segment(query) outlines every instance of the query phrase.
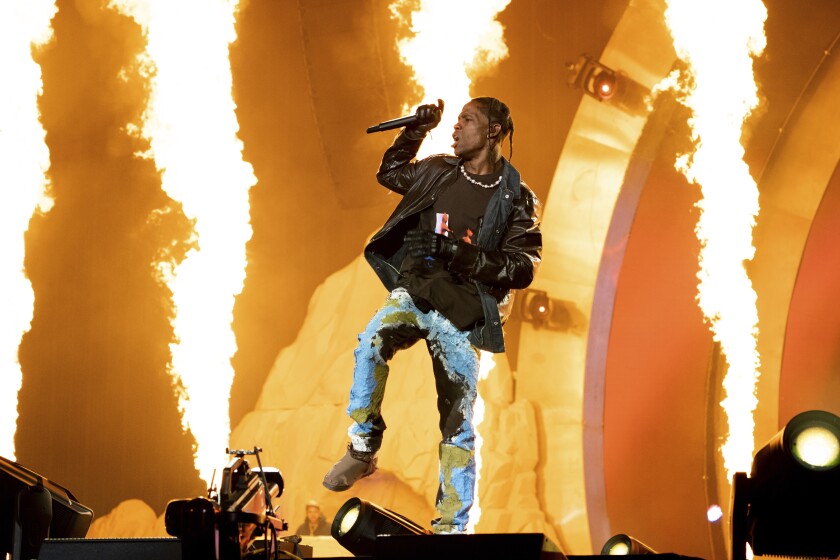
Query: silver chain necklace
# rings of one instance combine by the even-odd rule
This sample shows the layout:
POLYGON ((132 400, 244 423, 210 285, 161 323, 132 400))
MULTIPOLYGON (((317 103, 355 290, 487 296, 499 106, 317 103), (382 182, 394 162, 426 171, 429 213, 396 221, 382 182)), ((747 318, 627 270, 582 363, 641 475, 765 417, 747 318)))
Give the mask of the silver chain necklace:
POLYGON ((498 178, 494 183, 490 184, 485 184, 481 182, 474 179, 467 174, 463 163, 460 167, 462 173, 467 180, 472 183, 476 185, 486 189, 490 189, 495 187, 499 185, 502 179, 501 174, 498 178))

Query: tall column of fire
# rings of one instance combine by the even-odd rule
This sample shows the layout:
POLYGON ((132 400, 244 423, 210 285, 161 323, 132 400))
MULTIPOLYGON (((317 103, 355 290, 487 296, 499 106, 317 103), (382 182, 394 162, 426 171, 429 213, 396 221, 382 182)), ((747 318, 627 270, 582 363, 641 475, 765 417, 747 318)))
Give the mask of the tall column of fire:
POLYGON ((0 187, 3 193, 3 201, 0 205, 0 317, 0 456, 15 459, 14 439, 17 421, 18 393, 22 384, 22 373, 18 358, 18 349, 23 335, 29 330, 34 311, 35 295, 24 270, 25 245, 24 236, 34 211, 49 211, 52 201, 47 194, 50 153, 45 141, 45 131, 41 123, 38 102, 43 86, 40 66, 33 58, 33 50, 47 43, 52 37, 51 20, 58 11, 54 0, 4 0, 0 5, 0 73, 4 78, 0 93, 0 187))
POLYGON ((755 392, 759 371, 759 357, 757 349, 758 318, 755 293, 744 264, 753 258, 752 231, 759 211, 758 190, 745 162, 741 138, 744 121, 758 104, 757 89, 753 72, 753 59, 761 54, 765 46, 764 23, 768 12, 760 0, 701 3, 690 0, 667 0, 666 21, 672 35, 676 52, 687 67, 669 78, 668 86, 676 90, 682 103, 691 110, 690 125, 695 151, 678 159, 676 166, 690 182, 700 186, 702 193, 698 206, 701 212, 695 231, 701 243, 698 294, 698 303, 725 355, 728 367, 723 384, 726 395, 722 404, 728 420, 729 432, 721 451, 729 481, 736 471, 750 472, 754 447, 754 413, 757 403, 755 392))
POLYGON ((236 37, 237 0, 112 0, 110 6, 133 18, 140 25, 147 40, 146 50, 139 57, 149 81, 149 98, 142 122, 136 130, 151 145, 145 156, 152 158, 161 174, 162 188, 175 201, 181 204, 185 215, 194 223, 194 245, 180 264, 158 263, 160 278, 172 292, 174 341, 171 346, 171 372, 180 391, 179 400, 184 426, 196 439, 196 466, 203 480, 209 482, 215 468, 224 465, 230 429, 228 406, 233 374, 231 359, 237 349, 232 325, 234 301, 244 284, 246 261, 245 245, 251 237, 249 191, 256 181, 251 165, 243 160, 233 97, 229 47, 236 37))

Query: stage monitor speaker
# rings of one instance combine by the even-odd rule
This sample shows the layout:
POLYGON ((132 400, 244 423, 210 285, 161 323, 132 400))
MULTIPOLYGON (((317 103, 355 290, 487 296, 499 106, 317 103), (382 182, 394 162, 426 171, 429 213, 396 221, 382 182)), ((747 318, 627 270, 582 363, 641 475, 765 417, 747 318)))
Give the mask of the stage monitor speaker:
POLYGON ((542 533, 522 533, 518 534, 431 535, 381 535, 375 540, 373 559, 378 560, 429 560, 500 559, 523 560, 565 560, 566 557, 555 544, 542 533))
POLYGON ((7 553, 12 554, 12 560, 37 558, 41 542, 48 536, 66 538, 84 537, 94 516, 92 510, 78 502, 70 491, 13 461, 0 456, 0 557, 7 553))
POLYGON ((181 540, 176 538, 104 539, 54 539, 48 538, 43 543, 38 560, 182 560, 181 540))
MULTIPOLYGON (((143 538, 101 539, 48 539, 43 542, 38 560, 185 560, 180 538, 143 538)), ((313 547, 301 544, 296 548, 292 543, 284 541, 276 541, 277 549, 294 555, 301 558, 313 558, 313 547)), ((252 558, 266 558, 263 540, 257 539, 252 558)))
POLYGON ((702 558, 682 555, 674 553, 649 553, 645 554, 610 555, 568 555, 567 560, 604 560, 608 558, 619 558, 622 560, 705 560, 702 558))

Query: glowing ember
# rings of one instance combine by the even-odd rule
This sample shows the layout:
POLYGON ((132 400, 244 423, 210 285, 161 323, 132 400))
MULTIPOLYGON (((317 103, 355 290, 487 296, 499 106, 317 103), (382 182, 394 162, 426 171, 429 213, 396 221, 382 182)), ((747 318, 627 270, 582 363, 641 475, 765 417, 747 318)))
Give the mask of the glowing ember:
POLYGON ((22 337, 30 328, 34 306, 34 291, 24 272, 25 234, 34 211, 48 211, 52 204, 46 193, 48 183, 46 175, 50 165, 49 153, 38 109, 38 98, 42 90, 41 68, 32 58, 32 48, 46 44, 52 37, 51 21, 57 11, 54 0, 8 0, 0 3, 0 71, 5 78, 0 91, 0 183, 3 187, 4 197, 0 210, 0 314, 0 456, 15 459, 14 441, 17 419, 17 401, 22 379, 18 350, 22 337))
POLYGON ((728 418, 729 434, 721 450, 729 481, 736 471, 750 472, 754 447, 754 411, 757 404, 755 390, 759 372, 759 359, 756 342, 758 320, 755 293, 744 266, 753 256, 752 231, 759 209, 757 188, 743 159, 744 149, 740 144, 743 122, 759 102, 752 67, 754 57, 760 55, 765 46, 764 23, 768 12, 760 0, 741 0, 734 2, 699 3, 693 0, 667 0, 666 18, 677 54, 687 65, 686 73, 670 77, 670 87, 681 82, 680 99, 693 113, 689 121, 696 152, 680 157, 675 165, 690 182, 700 185, 703 197, 698 206, 701 211, 695 231, 701 243, 698 301, 727 360, 728 370, 723 383, 727 395, 721 404, 728 418))
POLYGON ((249 188, 256 182, 251 165, 243 161, 232 91, 229 46, 235 39, 236 0, 208 2, 173 2, 169 0, 111 0, 110 6, 131 17, 140 25, 147 39, 146 51, 140 56, 150 80, 150 96, 140 132, 151 143, 147 157, 153 157, 162 177, 162 187, 173 200, 180 202, 187 217, 193 220, 198 248, 189 251, 184 261, 174 269, 166 263, 158 263, 161 278, 173 292, 175 343, 171 344, 171 373, 183 390, 180 400, 184 426, 196 439, 196 465, 203 479, 209 482, 214 468, 224 463, 230 429, 228 408, 233 369, 230 360, 237 348, 231 327, 234 300, 244 284, 246 261, 245 246, 252 233, 249 220, 249 188))
POLYGON ((503 38, 503 26, 494 18, 509 5, 510 0, 460 0, 456 2, 449 0, 398 0, 391 5, 392 15, 410 28, 413 36, 398 41, 398 46, 403 62, 413 70, 415 82, 419 85, 421 103, 435 103, 440 97, 446 104, 442 122, 423 144, 418 158, 435 153, 451 153, 451 132, 462 107, 470 100, 471 77, 493 66, 509 54, 503 38), (403 14, 412 6, 417 6, 407 22, 403 14))

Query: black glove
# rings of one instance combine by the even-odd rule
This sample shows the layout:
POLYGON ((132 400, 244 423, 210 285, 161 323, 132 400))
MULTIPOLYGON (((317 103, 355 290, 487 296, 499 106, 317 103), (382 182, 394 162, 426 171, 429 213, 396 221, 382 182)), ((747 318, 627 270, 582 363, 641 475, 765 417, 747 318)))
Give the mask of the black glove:
POLYGON ((406 235, 404 240, 408 253, 416 258, 431 256, 447 262, 453 259, 458 248, 458 241, 430 231, 416 229, 418 230, 410 230, 406 235))
POLYGON ((430 104, 422 105, 417 108, 415 114, 418 119, 415 123, 407 126, 406 129, 418 134, 424 134, 435 128, 439 124, 444 108, 444 100, 438 99, 438 105, 430 104))

